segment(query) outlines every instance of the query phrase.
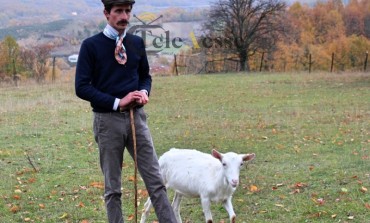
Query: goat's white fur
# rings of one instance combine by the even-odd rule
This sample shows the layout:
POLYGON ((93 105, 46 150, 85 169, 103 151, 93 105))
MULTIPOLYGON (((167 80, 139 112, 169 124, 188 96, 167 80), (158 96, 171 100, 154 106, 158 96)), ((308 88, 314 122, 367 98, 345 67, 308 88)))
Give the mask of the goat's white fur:
MULTIPOLYGON (((207 223, 213 223, 210 207, 211 202, 222 202, 224 207, 229 214, 230 222, 235 222, 235 213, 232 204, 232 196, 239 183, 239 177, 240 169, 244 162, 255 158, 255 154, 237 154, 233 152, 222 154, 215 150, 212 150, 212 155, 200 152, 196 150, 184 149, 177 149, 173 148, 161 156, 159 160, 161 171, 166 188, 173 189, 175 193, 172 205, 178 223, 182 223, 180 215, 180 203, 183 196, 188 197, 200 197, 203 210, 205 217, 207 223)), ((152 206, 150 199, 149 197, 144 206, 144 210, 140 222, 144 223, 152 206)))

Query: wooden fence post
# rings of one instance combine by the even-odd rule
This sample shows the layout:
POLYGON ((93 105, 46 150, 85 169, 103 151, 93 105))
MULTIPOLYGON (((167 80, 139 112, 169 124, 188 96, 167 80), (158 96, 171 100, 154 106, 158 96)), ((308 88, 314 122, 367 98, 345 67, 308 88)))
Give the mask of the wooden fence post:
POLYGON ((367 68, 368 54, 368 50, 366 53, 364 64, 364 72, 366 72, 367 68))
POLYGON ((55 66, 56 58, 54 55, 53 60, 52 75, 52 83, 54 83, 56 79, 56 72, 55 68, 56 64, 55 66))
POLYGON ((262 52, 261 60, 260 64, 260 68, 259 70, 261 73, 263 64, 264 56, 264 52, 262 52))
POLYGON ((331 67, 330 73, 331 72, 333 72, 334 60, 334 51, 332 54, 331 67))
POLYGON ((311 73, 311 67, 312 63, 311 52, 309 55, 309 73, 311 73))
POLYGON ((178 72, 177 63, 177 58, 175 53, 174 55, 174 63, 176 76, 178 76, 178 72))
POLYGON ((12 61, 13 69, 13 80, 16 87, 18 86, 18 78, 16 68, 15 60, 14 57, 12 61))

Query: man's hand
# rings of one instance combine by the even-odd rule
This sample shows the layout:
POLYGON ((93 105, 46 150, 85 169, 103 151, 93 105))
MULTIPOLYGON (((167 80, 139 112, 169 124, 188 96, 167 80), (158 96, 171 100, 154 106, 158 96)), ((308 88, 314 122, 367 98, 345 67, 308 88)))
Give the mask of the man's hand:
POLYGON ((121 99, 119 103, 119 108, 121 108, 123 110, 130 109, 128 108, 134 107, 138 105, 144 105, 148 103, 149 101, 149 99, 146 93, 142 91, 133 91, 135 92, 131 92, 121 99))

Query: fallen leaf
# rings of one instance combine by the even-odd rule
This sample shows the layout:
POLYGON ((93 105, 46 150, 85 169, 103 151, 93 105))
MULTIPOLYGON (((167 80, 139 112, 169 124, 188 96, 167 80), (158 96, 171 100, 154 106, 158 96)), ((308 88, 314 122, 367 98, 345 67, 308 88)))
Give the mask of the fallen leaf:
POLYGON ((90 186, 96 188, 100 189, 104 189, 104 183, 102 182, 94 182, 90 183, 90 186))
POLYGON ((341 192, 344 193, 348 193, 348 189, 344 188, 341 188, 341 192))
POLYGON ((289 193, 292 194, 297 194, 301 192, 300 189, 296 189, 291 192, 289 193))
POLYGON ((81 223, 89 223, 89 221, 85 219, 80 222, 81 223))
POLYGON ((369 203, 365 203, 365 208, 366 208, 370 210, 370 204, 369 203))
POLYGON ((282 183, 278 183, 280 184, 276 184, 276 185, 272 187, 272 190, 276 190, 280 187, 284 186, 284 184, 282 183))
POLYGON ((78 207, 82 208, 85 207, 84 203, 82 202, 81 201, 78 205, 78 207))
POLYGON ((296 183, 294 187, 297 188, 302 188, 307 187, 307 184, 301 182, 297 182, 299 183, 296 183))
POLYGON ((337 215, 338 214, 335 214, 331 215, 331 218, 335 219, 337 215))
POLYGON ((58 218, 60 219, 64 219, 68 217, 68 213, 63 213, 63 215, 58 218))
POLYGON ((33 183, 37 180, 34 178, 30 178, 29 180, 28 178, 28 183, 33 183))
POLYGON ((361 187, 360 190, 361 192, 366 193, 368 191, 366 187, 361 187))
POLYGON ((15 205, 11 207, 10 210, 12 213, 15 213, 19 211, 20 209, 20 207, 15 205))
POLYGON ((354 218, 354 216, 348 216, 349 221, 350 220, 353 220, 354 218))
POLYGON ((322 205, 326 202, 325 201, 323 198, 318 198, 316 201, 317 204, 322 205))
POLYGON ((285 208, 284 205, 280 204, 275 204, 276 207, 280 207, 284 209, 285 211, 289 212, 289 209, 285 208))
POLYGON ((257 186, 253 185, 250 186, 250 191, 253 192, 258 192, 259 190, 257 186))
POLYGON ((31 221, 31 219, 29 218, 24 218, 24 221, 27 222, 31 221))
POLYGON ((320 212, 316 213, 310 216, 313 218, 317 218, 321 217, 322 213, 323 212, 320 212))
POLYGON ((143 197, 148 197, 148 191, 146 190, 138 190, 138 194, 139 194, 143 197))
POLYGON ((44 209, 45 207, 45 205, 43 204, 39 204, 39 208, 44 209))
POLYGON ((22 199, 21 198, 21 196, 19 195, 15 195, 14 194, 13 199, 18 200, 22 199))
POLYGON ((23 192, 19 189, 17 189, 13 192, 17 193, 21 193, 23 192))
POLYGON ((134 215, 132 214, 133 215, 129 215, 127 220, 130 221, 132 221, 134 219, 134 215))

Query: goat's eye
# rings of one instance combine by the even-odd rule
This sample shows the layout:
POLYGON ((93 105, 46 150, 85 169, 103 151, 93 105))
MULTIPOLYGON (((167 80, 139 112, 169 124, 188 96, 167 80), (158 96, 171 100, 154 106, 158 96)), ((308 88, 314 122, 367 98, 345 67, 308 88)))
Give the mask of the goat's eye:
POLYGON ((226 166, 226 163, 222 163, 223 166, 226 166))
POLYGON ((244 163, 241 163, 240 166, 243 166, 244 163))

